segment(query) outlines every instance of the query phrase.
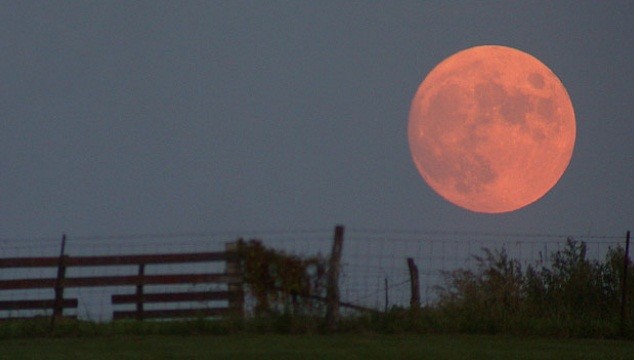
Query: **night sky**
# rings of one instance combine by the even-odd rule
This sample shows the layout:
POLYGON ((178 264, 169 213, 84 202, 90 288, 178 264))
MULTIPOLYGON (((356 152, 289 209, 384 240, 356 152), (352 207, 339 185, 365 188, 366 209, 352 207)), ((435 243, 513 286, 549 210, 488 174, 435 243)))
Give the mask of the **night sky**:
POLYGON ((95 235, 196 232, 291 231, 330 229, 338 222, 354 229, 447 231, 606 235, 620 235, 634 226, 634 6, 629 1, 350 2, 120 1, 9 1, 0 5, 0 239, 95 235), (420 177, 411 159, 407 137, 409 105, 420 82, 436 64, 457 51, 485 43, 509 46, 533 54, 557 74, 569 92, 577 117, 577 139, 570 165, 557 185, 540 201, 512 213, 494 215, 469 212, 442 199, 420 177))

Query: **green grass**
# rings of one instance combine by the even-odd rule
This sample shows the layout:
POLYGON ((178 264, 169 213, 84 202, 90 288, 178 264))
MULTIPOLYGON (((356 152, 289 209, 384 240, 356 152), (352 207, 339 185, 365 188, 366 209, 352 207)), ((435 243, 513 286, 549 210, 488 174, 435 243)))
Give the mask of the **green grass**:
POLYGON ((0 340, 0 359, 217 359, 361 359, 365 360, 376 359, 595 359, 631 359, 634 353, 634 342, 610 340, 557 340, 500 336, 472 335, 379 335, 373 334, 315 335, 287 335, 268 334, 264 335, 231 335, 225 336, 203 335, 140 335, 124 336, 120 335, 72 338, 60 338, 8 339, 0 340))

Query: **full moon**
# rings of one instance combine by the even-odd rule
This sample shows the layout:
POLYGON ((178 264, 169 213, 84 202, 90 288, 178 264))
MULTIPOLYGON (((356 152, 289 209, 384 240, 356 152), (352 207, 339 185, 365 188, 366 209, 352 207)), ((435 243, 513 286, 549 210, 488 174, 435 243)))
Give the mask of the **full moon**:
POLYGON ((410 148, 414 163, 422 177, 433 190, 451 203, 474 212, 499 213, 514 211, 535 202, 546 194, 559 180, 569 164, 575 143, 576 129, 574 110, 568 94, 559 78, 545 65, 533 56, 516 49, 503 46, 486 45, 473 47, 459 52, 440 62, 424 79, 414 96, 409 113, 408 134, 410 148))

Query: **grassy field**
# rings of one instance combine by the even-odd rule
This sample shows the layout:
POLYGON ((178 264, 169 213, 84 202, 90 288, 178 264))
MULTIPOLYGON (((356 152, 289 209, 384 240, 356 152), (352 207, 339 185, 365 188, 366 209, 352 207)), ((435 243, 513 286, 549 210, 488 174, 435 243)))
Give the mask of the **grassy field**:
POLYGON ((0 339, 0 359, 265 359, 386 359, 602 359, 634 359, 634 342, 607 340, 555 340, 499 336, 463 335, 376 335, 349 334, 345 335, 235 335, 225 336, 195 335, 185 336, 165 335, 105 336, 77 338, 0 339))

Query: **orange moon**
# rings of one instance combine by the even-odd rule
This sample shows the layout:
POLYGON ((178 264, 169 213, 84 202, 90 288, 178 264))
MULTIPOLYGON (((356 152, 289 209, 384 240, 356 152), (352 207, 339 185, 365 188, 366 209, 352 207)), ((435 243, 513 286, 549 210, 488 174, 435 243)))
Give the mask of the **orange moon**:
POLYGON ((451 203, 474 212, 499 213, 514 211, 535 202, 547 193, 559 180, 570 162, 576 137, 576 125, 574 111, 569 95, 559 78, 545 65, 533 56, 516 49, 503 46, 486 45, 473 47, 459 52, 443 60, 424 79, 414 96, 409 113, 408 134, 410 149, 416 167, 428 185, 436 192, 451 203))

